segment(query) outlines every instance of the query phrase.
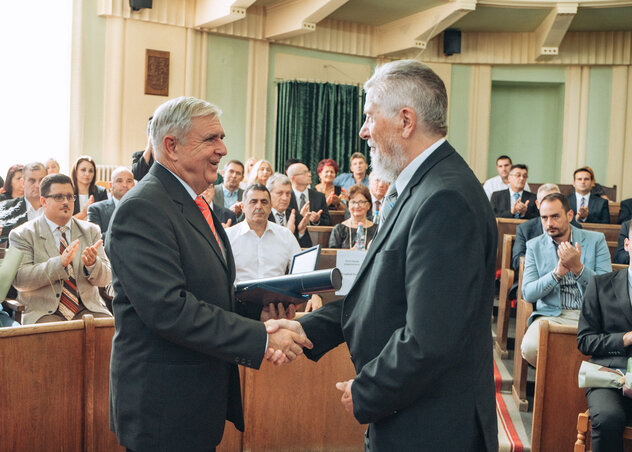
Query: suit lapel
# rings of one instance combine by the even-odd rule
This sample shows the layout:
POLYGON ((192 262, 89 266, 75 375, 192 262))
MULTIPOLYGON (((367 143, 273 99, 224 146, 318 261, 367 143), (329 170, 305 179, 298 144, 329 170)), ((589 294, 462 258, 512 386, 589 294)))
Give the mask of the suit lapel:
POLYGON ((84 250, 85 249, 81 247, 84 243, 87 247, 93 245, 92 243, 88 243, 86 238, 84 238, 84 232, 75 219, 71 219, 70 235, 69 239, 70 241, 69 245, 76 240, 79 240, 80 245, 76 253, 72 263, 75 273, 75 278, 77 279, 80 270, 82 265, 83 265, 81 257, 84 250))
POLYGON ((628 324, 632 324, 632 307, 630 300, 628 289, 628 274, 629 270, 625 269, 617 272, 612 280, 613 289, 616 300, 616 305, 621 306, 628 324))
POLYGON ((60 254, 60 250, 57 246, 56 242, 44 215, 41 215, 35 224, 36 226, 36 232, 39 236, 42 241, 47 254, 52 257, 60 254))

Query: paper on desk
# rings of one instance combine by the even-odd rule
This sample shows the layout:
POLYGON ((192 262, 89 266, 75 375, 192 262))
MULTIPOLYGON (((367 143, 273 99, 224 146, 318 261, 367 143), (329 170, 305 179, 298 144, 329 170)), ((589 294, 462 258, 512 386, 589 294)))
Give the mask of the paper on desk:
POLYGON ((11 247, 6 249, 4 258, 0 262, 0 300, 4 300, 14 279, 22 259, 22 253, 17 248, 11 247))
POLYGON ((340 249, 337 251, 336 266, 342 273, 342 287, 334 294, 342 296, 346 295, 349 291, 355 279, 359 269, 368 251, 346 250, 340 249))

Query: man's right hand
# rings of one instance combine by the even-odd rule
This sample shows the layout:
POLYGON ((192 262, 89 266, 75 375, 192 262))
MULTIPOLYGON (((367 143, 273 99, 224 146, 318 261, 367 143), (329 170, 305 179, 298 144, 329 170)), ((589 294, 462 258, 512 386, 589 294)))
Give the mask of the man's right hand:
POLYGON ((310 349, 314 346, 306 335, 300 323, 291 320, 283 319, 277 320, 269 320, 265 322, 267 333, 268 331, 268 349, 264 357, 277 365, 289 361, 293 361, 298 356, 303 353, 303 347, 310 349))
POLYGON ((238 201, 229 208, 229 209, 233 211, 237 217, 241 216, 243 208, 243 203, 238 201))
POLYGON ((588 207, 586 206, 582 207, 581 206, 578 210, 577 217, 577 221, 582 221, 586 219, 589 213, 588 207))
POLYGON ((71 264, 79 247, 79 241, 78 239, 69 244, 61 255, 61 263, 63 267, 67 267, 70 263, 71 264))

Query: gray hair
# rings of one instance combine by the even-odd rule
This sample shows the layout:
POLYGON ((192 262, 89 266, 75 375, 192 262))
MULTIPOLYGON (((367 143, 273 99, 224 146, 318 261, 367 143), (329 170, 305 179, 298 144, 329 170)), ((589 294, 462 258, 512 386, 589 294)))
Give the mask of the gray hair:
POLYGON ((276 184, 285 185, 291 185, 291 180, 286 175, 279 173, 275 173, 271 175, 266 184, 266 188, 271 192, 276 184))
POLYGON ((222 112, 217 106, 206 101, 191 97, 179 97, 168 101, 159 106, 155 111, 150 122, 150 133, 153 149, 159 153, 164 152, 163 143, 164 137, 168 135, 174 135, 178 141, 185 144, 185 138, 191 127, 193 118, 198 117, 204 117, 208 116, 212 118, 220 116, 222 112))
POLYGON ((23 173, 24 175, 27 171, 31 172, 34 171, 41 170, 45 172, 47 171, 45 165, 39 162, 31 162, 27 164, 26 164, 23 169, 23 173))
POLYGON ((364 91, 372 90, 372 100, 389 115, 393 118, 403 107, 409 107, 417 113, 418 122, 425 126, 426 131, 443 136, 447 135, 447 95, 444 83, 439 76, 426 65, 416 60, 398 60, 376 67, 374 74, 364 85, 364 91))
POLYGON ((560 193, 560 190, 558 185, 551 183, 545 183, 540 186, 537 191, 537 198, 538 202, 542 202, 542 199, 546 196, 551 193, 560 193))

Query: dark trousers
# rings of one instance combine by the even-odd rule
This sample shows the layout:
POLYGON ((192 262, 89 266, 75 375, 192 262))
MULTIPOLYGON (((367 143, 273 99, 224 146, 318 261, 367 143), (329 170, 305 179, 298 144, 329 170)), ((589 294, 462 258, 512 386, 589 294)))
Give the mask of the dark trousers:
POLYGON ((592 430, 591 437, 592 448, 593 452, 623 452, 623 440, 622 435, 627 422, 632 418, 632 399, 623 396, 620 390, 604 388, 590 388, 585 391, 590 412, 590 418, 592 430))

